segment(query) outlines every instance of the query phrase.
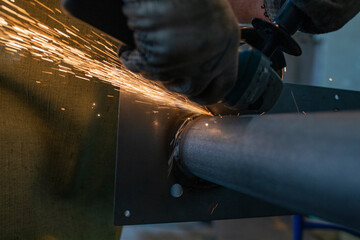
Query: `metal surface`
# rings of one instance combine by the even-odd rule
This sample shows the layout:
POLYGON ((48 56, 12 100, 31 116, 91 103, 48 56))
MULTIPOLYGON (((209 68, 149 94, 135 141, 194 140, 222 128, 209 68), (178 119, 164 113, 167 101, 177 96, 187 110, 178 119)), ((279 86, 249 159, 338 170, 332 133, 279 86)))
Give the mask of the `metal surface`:
POLYGON ((302 85, 292 84, 284 84, 283 90, 277 102, 274 106, 268 113, 287 113, 296 112, 304 114, 311 112, 335 111, 354 110, 360 109, 360 92, 329 88, 318 87, 302 85))
MULTIPOLYGON (((56 74, 44 74, 43 71, 52 71, 53 65, 46 61, 36 61, 29 57, 22 57, 17 54, 11 54, 0 46, 0 215, 0 239, 45 240, 113 240, 115 236, 115 229, 113 225, 113 198, 118 100, 118 92, 112 86, 101 83, 85 81, 72 75, 60 76, 56 74)), ((51 27, 54 23, 42 7, 38 6, 35 11, 28 11, 31 16, 41 19, 45 12, 46 19, 42 22, 51 27)), ((90 29, 70 20, 66 16, 58 14, 56 18, 65 23, 76 26, 80 31, 90 31, 90 29)), ((59 8, 59 0, 40 0, 41 3, 52 8, 59 8)), ((15 1, 21 7, 29 3, 29 1, 15 1)))
POLYGON ((168 161, 172 150, 170 144, 179 126, 190 115, 179 109, 168 109, 142 103, 135 102, 135 96, 130 94, 122 93, 120 99, 120 107, 118 137, 118 152, 115 207, 115 225, 121 225, 155 223, 187 221, 221 219, 229 218, 282 215, 288 212, 285 210, 233 191, 220 187, 202 189, 183 187, 183 192, 179 194, 175 193, 177 197, 173 197, 174 191, 173 185, 179 182, 173 174, 169 174, 169 168, 168 161))
POLYGON ((358 173, 360 168, 360 111, 351 112, 298 114, 274 114, 262 116, 249 116, 205 117, 195 120, 183 133, 179 147, 181 163, 192 173, 201 178, 278 205, 303 214, 315 216, 354 228, 360 229, 360 190, 360 177, 358 173))
MULTIPOLYGON (((115 224, 121 225, 186 221, 224 219, 287 214, 291 212, 248 196, 222 187, 189 188, 183 182, 183 191, 180 197, 173 198, 171 189, 174 184, 180 183, 182 179, 177 178, 173 172, 169 173, 168 161, 172 151, 170 144, 180 126, 189 115, 180 109, 158 108, 157 106, 135 101, 136 96, 128 94, 121 94, 119 119, 117 165, 115 204, 115 224)), ((322 110, 360 109, 360 101, 354 101, 360 99, 360 93, 355 92, 285 84, 283 92, 278 102, 273 109, 274 112, 309 112, 322 110)))

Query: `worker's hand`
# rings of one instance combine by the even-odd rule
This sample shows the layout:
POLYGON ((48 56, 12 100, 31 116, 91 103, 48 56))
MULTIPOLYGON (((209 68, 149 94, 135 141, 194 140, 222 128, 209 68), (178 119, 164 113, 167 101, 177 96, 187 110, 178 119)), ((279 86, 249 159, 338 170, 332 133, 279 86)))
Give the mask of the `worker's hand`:
MULTIPOLYGON (((312 33, 324 33, 338 30, 356 15, 360 10, 360 0, 344 0, 340 1, 336 0, 291 0, 295 5, 309 17, 307 21, 303 25, 301 30, 305 32, 312 33)), ((265 0, 265 5, 267 14, 271 20, 274 20, 278 12, 281 7, 285 2, 285 0, 265 0)))
POLYGON ((131 70, 142 74, 149 79, 162 81, 169 90, 187 95, 193 100, 205 105, 215 103, 222 99, 230 90, 235 83, 237 72, 237 51, 239 40, 237 22, 230 6, 226 0, 124 0, 123 12, 128 19, 128 27, 134 31, 136 49, 130 49, 126 46, 120 47, 119 54, 124 65, 131 70))

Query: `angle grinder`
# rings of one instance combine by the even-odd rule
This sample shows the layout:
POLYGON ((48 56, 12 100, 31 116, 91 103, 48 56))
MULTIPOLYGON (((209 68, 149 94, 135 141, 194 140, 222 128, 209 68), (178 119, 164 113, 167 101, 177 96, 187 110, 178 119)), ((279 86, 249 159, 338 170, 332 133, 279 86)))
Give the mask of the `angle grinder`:
MULTIPOLYGON (((209 106, 207 107, 215 114, 231 114, 260 113, 269 111, 276 102, 282 90, 282 86, 281 71, 286 65, 285 59, 283 53, 285 53, 297 56, 301 55, 301 49, 292 36, 301 26, 306 17, 290 0, 288 0, 283 6, 279 14, 273 22, 269 22, 262 19, 256 18, 252 21, 253 28, 246 28, 241 30, 242 41, 246 43, 240 46, 238 55, 239 65, 237 80, 235 85, 228 95, 223 99, 222 103, 209 106)), ((123 2, 118 0, 61 0, 61 4, 65 12, 81 20, 102 31, 126 45, 130 48, 135 48, 135 44, 132 30, 128 28, 126 16, 121 12, 123 2)))

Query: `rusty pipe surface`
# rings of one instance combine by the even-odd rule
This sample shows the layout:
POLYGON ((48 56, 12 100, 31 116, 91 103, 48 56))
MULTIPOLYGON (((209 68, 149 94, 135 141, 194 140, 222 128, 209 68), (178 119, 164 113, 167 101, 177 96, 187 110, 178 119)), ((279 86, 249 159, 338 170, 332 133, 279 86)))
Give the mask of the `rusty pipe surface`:
POLYGON ((198 177, 281 206, 300 213, 315 216, 359 230, 360 224, 360 111, 355 112, 319 113, 305 115, 299 114, 278 114, 259 116, 202 117, 192 122, 184 131, 179 143, 179 161, 185 168, 198 177))

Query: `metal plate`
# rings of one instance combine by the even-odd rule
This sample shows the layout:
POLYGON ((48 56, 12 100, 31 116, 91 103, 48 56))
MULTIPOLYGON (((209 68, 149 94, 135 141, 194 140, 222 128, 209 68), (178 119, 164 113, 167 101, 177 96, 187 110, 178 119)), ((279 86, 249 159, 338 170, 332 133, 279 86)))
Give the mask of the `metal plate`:
POLYGON ((304 114, 311 112, 328 111, 334 111, 355 110, 360 109, 360 92, 330 88, 327 88, 311 86, 292 84, 284 84, 284 87, 279 99, 273 108, 269 113, 283 113, 298 112, 304 114))
MULTIPOLYGON (((290 212, 284 209, 237 192, 220 187, 210 188, 189 188, 184 187, 182 197, 174 198, 170 193, 171 186, 179 181, 169 170, 168 162, 171 151, 170 143, 180 125, 190 114, 180 109, 160 108, 154 105, 135 102, 136 96, 129 94, 121 94, 119 119, 115 203, 115 225, 123 225, 191 221, 205 221, 221 219, 243 218, 290 214, 290 212)), ((285 84, 283 92, 272 113, 287 112, 298 112, 304 114, 313 111, 319 111, 360 109, 360 93, 356 92, 289 84, 285 84)))

